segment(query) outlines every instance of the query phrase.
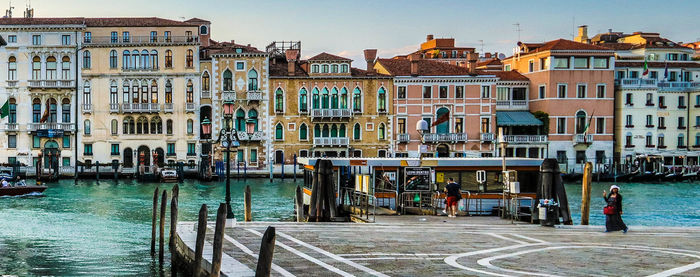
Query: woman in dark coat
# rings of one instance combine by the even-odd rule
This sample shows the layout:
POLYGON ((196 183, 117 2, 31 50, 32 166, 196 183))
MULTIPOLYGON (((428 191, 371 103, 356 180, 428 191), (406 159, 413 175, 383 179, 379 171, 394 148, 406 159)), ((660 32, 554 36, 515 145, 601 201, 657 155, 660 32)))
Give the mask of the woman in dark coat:
POLYGON ((614 213, 606 216, 606 232, 618 231, 622 230, 625 234, 628 229, 624 222, 622 220, 621 215, 623 214, 622 205, 622 197, 619 193, 619 187, 613 184, 608 195, 604 189, 603 197, 608 206, 614 206, 614 213))

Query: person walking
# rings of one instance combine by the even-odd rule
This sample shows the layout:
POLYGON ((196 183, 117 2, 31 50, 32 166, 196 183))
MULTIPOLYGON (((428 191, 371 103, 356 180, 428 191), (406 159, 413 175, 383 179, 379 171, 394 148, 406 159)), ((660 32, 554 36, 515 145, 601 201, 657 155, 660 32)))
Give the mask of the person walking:
POLYGON ((448 214, 448 217, 456 217, 458 201, 461 199, 461 186, 457 183, 456 183, 452 177, 448 178, 448 183, 445 188, 446 196, 446 210, 448 214))
POLYGON ((624 234, 627 232, 628 228, 623 221, 621 217, 623 213, 622 206, 622 197, 618 190, 620 189, 617 185, 613 185, 610 187, 610 191, 608 194, 604 189, 603 194, 604 199, 608 205, 604 209, 604 213, 606 216, 606 232, 618 231, 622 230, 624 234))

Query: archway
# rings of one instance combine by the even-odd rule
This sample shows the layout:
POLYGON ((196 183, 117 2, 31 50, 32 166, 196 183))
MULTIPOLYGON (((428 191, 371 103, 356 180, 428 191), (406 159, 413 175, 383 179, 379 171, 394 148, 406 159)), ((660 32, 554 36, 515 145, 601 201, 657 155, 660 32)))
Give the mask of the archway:
POLYGON ((54 161, 52 162, 57 162, 59 153, 58 144, 55 140, 50 140, 45 143, 43 152, 44 160, 44 167, 46 168, 50 167, 50 163, 52 159, 54 161))
MULTIPOLYGON (((450 133, 449 132, 449 128, 450 124, 449 121, 449 117, 447 120, 441 123, 436 126, 436 132, 440 134, 450 133)), ((442 117, 443 115, 448 114, 447 116, 449 116, 449 109, 444 107, 438 109, 436 114, 437 118, 438 119, 442 117)))
POLYGON ((275 153, 275 159, 274 163, 277 164, 283 164, 284 160, 283 161, 284 156, 284 152, 281 150, 276 150, 275 153))
POLYGON ((131 148, 125 148, 123 152, 123 167, 133 167, 133 152, 131 148))
POLYGON ((441 144, 437 146, 437 153, 438 157, 448 157, 450 156, 449 151, 449 146, 445 144, 441 144))
POLYGON ((138 155, 138 164, 141 165, 150 166, 151 162, 151 158, 150 149, 146 146, 140 146, 137 151, 138 155))
POLYGON ((163 149, 159 147, 154 151, 157 153, 157 163, 160 167, 164 166, 165 160, 164 161, 165 154, 163 149))

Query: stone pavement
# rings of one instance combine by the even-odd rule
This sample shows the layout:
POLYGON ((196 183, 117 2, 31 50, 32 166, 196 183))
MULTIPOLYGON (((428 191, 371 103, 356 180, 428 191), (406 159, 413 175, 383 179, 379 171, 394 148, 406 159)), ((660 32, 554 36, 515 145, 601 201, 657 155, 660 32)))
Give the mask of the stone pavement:
MULTIPOLYGON (((315 223, 261 222, 239 223, 232 228, 227 228, 224 243, 224 253, 237 261, 235 265, 255 270, 262 235, 268 226, 276 227, 277 237, 273 263, 272 276, 530 276, 700 276, 700 228, 631 227, 628 233, 604 233, 602 226, 563 226, 552 228, 524 223, 514 223, 494 217, 463 217, 453 218, 430 216, 377 216, 377 223, 369 224, 347 223, 315 223)), ((213 240, 213 224, 208 231, 207 241, 213 240)), ((182 228, 194 228, 193 223, 181 223, 182 228)), ((231 271, 245 272, 239 268, 231 271)), ((224 263, 222 271, 227 269, 224 263)))

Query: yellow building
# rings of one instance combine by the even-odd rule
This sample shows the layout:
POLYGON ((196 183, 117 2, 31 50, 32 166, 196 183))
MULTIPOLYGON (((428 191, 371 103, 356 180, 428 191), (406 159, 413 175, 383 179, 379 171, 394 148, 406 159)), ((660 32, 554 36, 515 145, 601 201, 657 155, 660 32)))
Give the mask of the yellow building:
MULTIPOLYGON (((269 113, 275 163, 292 163, 295 154, 299 157, 389 157, 391 152, 391 110, 387 106, 392 100, 393 82, 391 77, 352 67, 352 60, 323 52, 306 60, 300 60, 300 43, 291 44, 273 43, 267 49, 270 54, 270 108, 269 113)), ((369 51, 369 63, 372 64, 377 50, 369 51)))
POLYGON ((85 30, 82 36, 82 49, 80 56, 81 76, 79 98, 81 115, 80 120, 79 160, 87 163, 119 161, 126 172, 143 163, 141 170, 148 172, 155 160, 160 165, 181 162, 196 164, 200 121, 197 116, 199 103, 199 38, 200 24, 156 18, 85 18, 85 30))

